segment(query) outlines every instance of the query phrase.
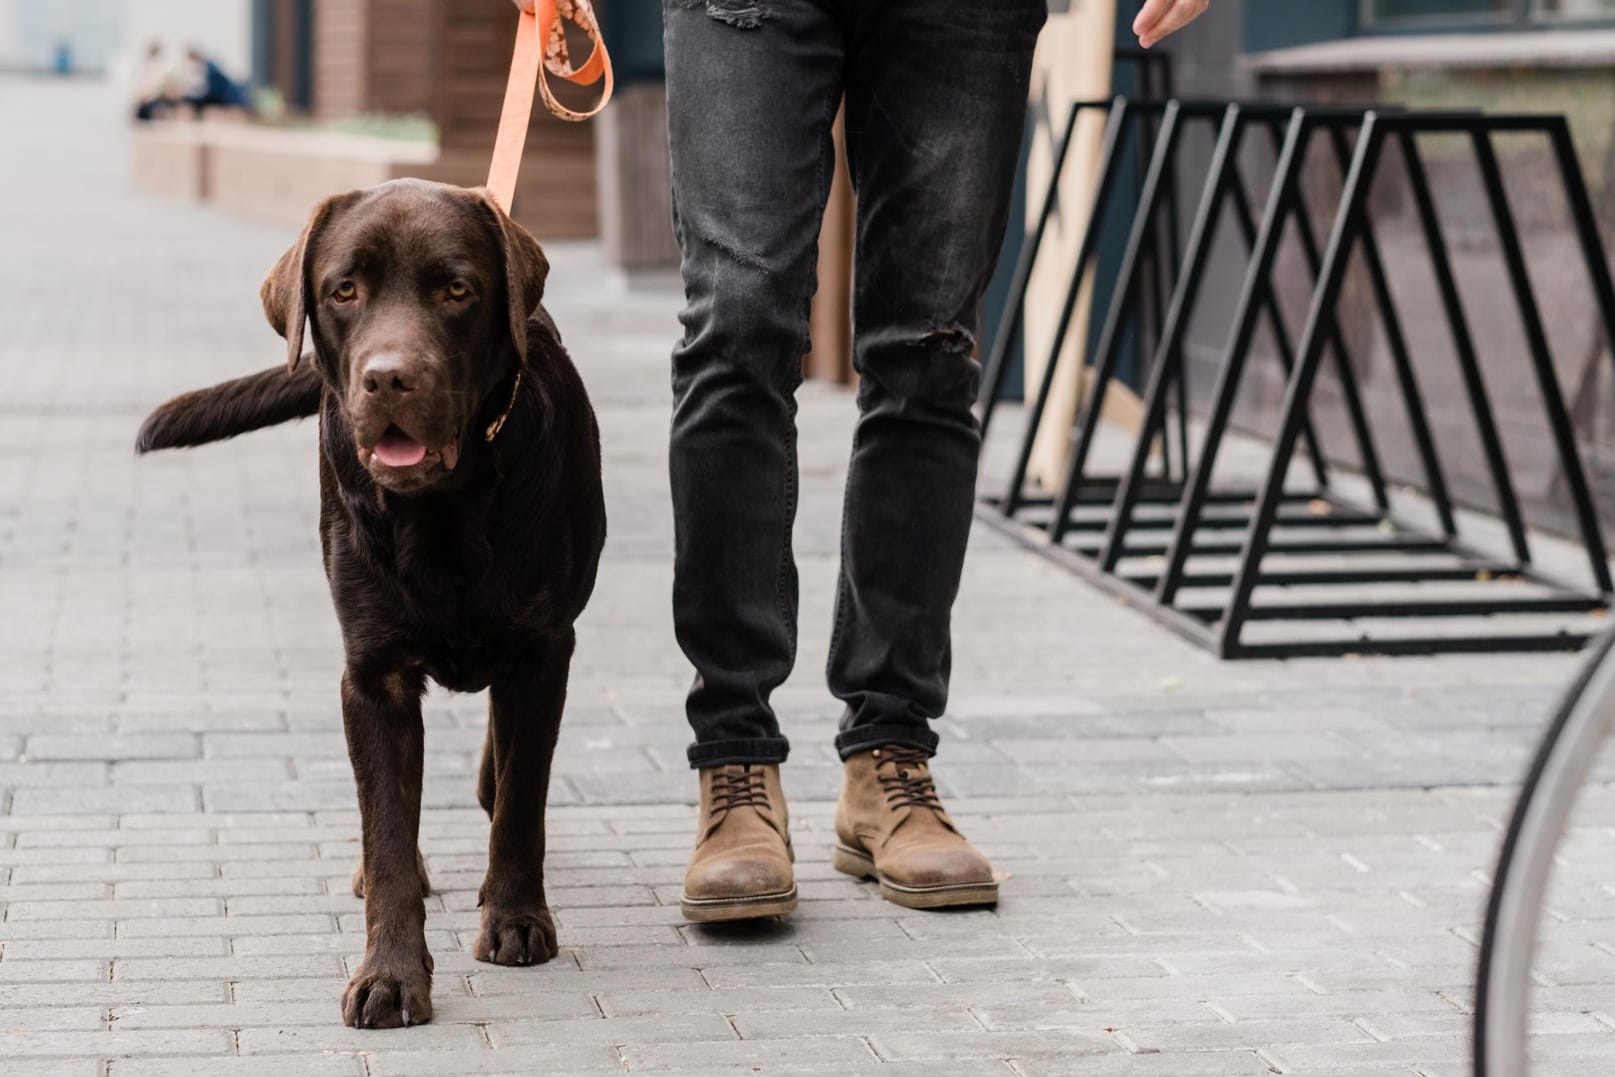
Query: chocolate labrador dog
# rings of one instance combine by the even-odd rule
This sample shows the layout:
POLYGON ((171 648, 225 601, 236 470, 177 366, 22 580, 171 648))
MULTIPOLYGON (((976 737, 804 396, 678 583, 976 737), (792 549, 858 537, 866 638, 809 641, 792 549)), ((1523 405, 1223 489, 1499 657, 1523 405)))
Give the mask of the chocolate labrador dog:
POLYGON ((558 951, 543 880, 546 793, 575 640, 574 625, 593 588, 605 531, 597 424, 582 383, 540 301, 549 267, 536 241, 480 191, 405 179, 331 198, 317 208, 301 237, 271 270, 260 293, 269 322, 286 339, 289 369, 274 369, 178 397, 154 411, 139 432, 137 451, 196 445, 319 412, 322 556, 346 650, 340 702, 362 819, 363 859, 353 885, 366 904, 366 957, 345 990, 342 1017, 351 1026, 382 1029, 430 1020, 432 960, 424 939, 425 867, 418 854, 423 755, 421 699, 427 677, 454 691, 490 690, 490 719, 476 794, 492 823, 475 958, 509 966, 544 962, 558 951), (312 326, 312 362, 301 362, 305 320, 312 326))

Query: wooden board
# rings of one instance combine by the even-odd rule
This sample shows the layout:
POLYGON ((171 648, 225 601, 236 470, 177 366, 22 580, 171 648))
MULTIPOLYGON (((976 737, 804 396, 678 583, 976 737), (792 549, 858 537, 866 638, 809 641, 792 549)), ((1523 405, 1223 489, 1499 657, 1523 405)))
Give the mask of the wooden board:
MULTIPOLYGON (((1110 96, 1116 6, 1113 0, 1071 0, 1069 12, 1051 16, 1039 42, 1032 93, 1036 123, 1028 165, 1028 214, 1038 213, 1051 175, 1052 157, 1071 102, 1110 96)), ((1080 121, 1062 177, 1058 208, 1048 228, 1027 296, 1025 339, 1026 384, 1030 395, 1042 378, 1074 261, 1086 227, 1094 193, 1106 119, 1102 112, 1090 109, 1080 121)), ((1080 393, 1082 363, 1087 344, 1092 290, 1090 282, 1082 293, 1059 359, 1058 372, 1034 447, 1029 476, 1046 487, 1055 487, 1063 479, 1080 393)))
POLYGON ((620 86, 610 107, 595 120, 602 244, 609 262, 626 270, 676 270, 680 259, 671 221, 671 187, 665 83, 646 81, 620 86))
POLYGON ((836 167, 821 224, 817 263, 817 287, 812 304, 810 326, 811 350, 803 362, 806 377, 844 383, 854 381, 852 358, 852 286, 854 270, 856 204, 846 154, 843 110, 838 112, 832 131, 836 167))

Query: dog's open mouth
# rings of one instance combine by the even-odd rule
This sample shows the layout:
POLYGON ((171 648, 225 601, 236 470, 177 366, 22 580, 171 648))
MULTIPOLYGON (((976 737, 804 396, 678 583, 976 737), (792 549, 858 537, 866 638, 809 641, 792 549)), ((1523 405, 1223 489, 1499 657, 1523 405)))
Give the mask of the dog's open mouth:
POLYGON ((424 460, 428 452, 427 447, 393 424, 384 433, 373 448, 375 459, 385 466, 399 468, 416 466, 424 460))
POLYGON ((398 470, 413 469, 433 460, 441 463, 445 470, 454 470, 460 453, 458 440, 452 440, 438 449, 432 449, 398 426, 390 424, 373 446, 359 448, 360 461, 366 466, 379 465, 385 468, 398 470))

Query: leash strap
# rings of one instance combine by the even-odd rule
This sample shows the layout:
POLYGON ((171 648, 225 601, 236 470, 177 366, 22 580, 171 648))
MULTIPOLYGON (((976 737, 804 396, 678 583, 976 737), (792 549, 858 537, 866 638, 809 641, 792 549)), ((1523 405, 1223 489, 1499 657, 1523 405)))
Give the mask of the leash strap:
POLYGON ((610 58, 589 0, 537 0, 535 13, 520 12, 515 48, 487 183, 489 194, 507 213, 511 210, 536 94, 540 94, 549 110, 562 120, 581 121, 598 114, 612 97, 614 81, 610 58), (579 112, 558 102, 548 81, 551 74, 580 86, 601 83, 600 100, 586 112, 579 112), (564 23, 571 22, 592 42, 591 54, 582 65, 574 68, 569 54, 564 23))

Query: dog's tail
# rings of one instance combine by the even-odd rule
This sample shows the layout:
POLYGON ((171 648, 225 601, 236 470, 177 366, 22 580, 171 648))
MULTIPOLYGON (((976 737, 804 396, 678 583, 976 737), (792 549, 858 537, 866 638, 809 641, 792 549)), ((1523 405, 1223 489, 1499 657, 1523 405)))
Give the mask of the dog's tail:
POLYGON ((156 408, 144 421, 135 440, 138 453, 170 448, 190 447, 226 439, 240 434, 315 414, 319 408, 324 384, 314 364, 306 360, 289 373, 284 365, 181 395, 156 408))

